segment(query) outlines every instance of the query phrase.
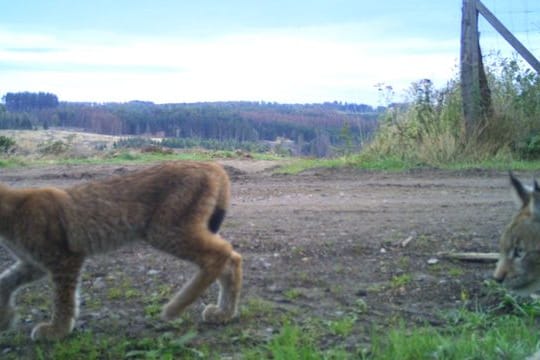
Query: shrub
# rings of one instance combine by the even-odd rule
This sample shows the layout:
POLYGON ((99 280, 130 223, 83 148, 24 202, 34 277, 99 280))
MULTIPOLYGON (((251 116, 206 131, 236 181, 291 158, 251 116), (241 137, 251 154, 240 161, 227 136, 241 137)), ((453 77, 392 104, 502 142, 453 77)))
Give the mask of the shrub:
POLYGON ((540 124, 537 120, 540 116, 540 76, 529 70, 521 70, 519 61, 496 58, 487 68, 489 85, 492 94, 493 114, 479 125, 472 140, 465 141, 460 82, 452 79, 443 89, 435 89, 428 78, 412 84, 408 94, 408 100, 403 104, 391 105, 380 121, 380 128, 374 139, 366 148, 364 152, 367 156, 379 156, 397 159, 410 163, 438 166, 452 162, 482 161, 496 157, 505 159, 515 156, 528 159, 540 157, 540 124))
POLYGON ((11 152, 15 148, 16 144, 15 140, 9 137, 5 136, 0 136, 0 152, 7 153, 11 152))
POLYGON ((70 145, 60 140, 55 140, 57 141, 50 141, 39 145, 38 148, 41 153, 45 155, 60 155, 65 153, 69 150, 70 146, 70 145))

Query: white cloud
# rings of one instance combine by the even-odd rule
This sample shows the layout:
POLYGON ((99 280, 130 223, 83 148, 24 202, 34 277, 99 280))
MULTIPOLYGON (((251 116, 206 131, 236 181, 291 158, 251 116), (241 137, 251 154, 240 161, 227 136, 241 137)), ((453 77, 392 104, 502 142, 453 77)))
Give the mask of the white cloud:
POLYGON ((374 24, 349 25, 298 29, 262 30, 248 34, 230 35, 206 39, 132 38, 109 34, 71 34, 67 39, 41 34, 13 34, 0 30, 0 70, 0 93, 28 90, 50 91, 58 94, 61 100, 124 101, 135 99, 159 102, 178 102, 228 100, 259 100, 289 102, 314 102, 335 100, 376 104, 378 95, 374 85, 382 81, 398 89, 422 78, 430 78, 437 83, 447 81, 452 75, 458 53, 457 39, 448 41, 430 41, 426 39, 389 39, 384 37, 384 28, 373 29, 374 24))

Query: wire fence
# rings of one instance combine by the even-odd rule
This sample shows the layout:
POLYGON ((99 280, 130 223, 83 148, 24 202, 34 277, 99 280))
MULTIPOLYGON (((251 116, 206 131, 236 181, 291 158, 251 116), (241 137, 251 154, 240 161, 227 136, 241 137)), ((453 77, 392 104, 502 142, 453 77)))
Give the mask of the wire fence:
MULTIPOLYGON (((536 58, 540 58, 540 1, 536 0, 482 0, 483 3, 514 35, 536 58)), ((483 53, 497 52, 506 55, 516 53, 512 48, 487 21, 480 16, 479 23, 480 40, 483 53)))

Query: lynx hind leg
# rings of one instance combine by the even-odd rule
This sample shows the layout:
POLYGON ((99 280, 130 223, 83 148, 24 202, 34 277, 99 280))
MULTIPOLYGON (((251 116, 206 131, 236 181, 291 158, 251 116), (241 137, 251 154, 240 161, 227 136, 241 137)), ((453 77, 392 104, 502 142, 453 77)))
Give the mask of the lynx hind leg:
POLYGON ((203 320, 212 323, 223 323, 237 316, 238 305, 242 283, 242 256, 233 250, 221 274, 218 279, 219 287, 218 305, 209 304, 203 311, 203 320))
POLYGON ((34 327, 31 336, 32 340, 58 340, 68 335, 73 329, 78 312, 78 298, 79 276, 83 260, 79 258, 74 258, 63 262, 62 266, 55 269, 51 274, 51 278, 54 286, 53 313, 50 322, 41 323, 34 327))
MULTIPOLYGON (((198 245, 196 249, 190 249, 195 258, 190 260, 194 261, 199 267, 199 271, 165 306, 163 310, 162 317, 166 320, 170 320, 178 316, 186 307, 192 303, 218 278, 222 279, 221 275, 228 272, 232 274, 223 277, 226 284, 227 289, 238 288, 233 300, 230 295, 235 291, 227 291, 227 295, 220 297, 224 299, 220 305, 227 303, 227 308, 219 307, 220 316, 226 318, 227 320, 233 316, 235 307, 228 305, 231 301, 236 305, 240 284, 240 280, 235 278, 233 281, 232 269, 241 265, 236 253, 232 251, 232 246, 218 235, 206 231, 197 239, 190 243, 198 245), (229 265, 231 257, 235 257, 237 265, 229 265)), ((235 270, 233 274, 241 276, 241 271, 235 270)), ((181 257, 186 254, 174 254, 181 257)))
POLYGON ((40 279, 45 276, 45 272, 38 268, 22 261, 18 261, 18 262, 0 274, 0 331, 8 329, 14 319, 15 313, 13 302, 13 296, 17 289, 24 285, 40 279))

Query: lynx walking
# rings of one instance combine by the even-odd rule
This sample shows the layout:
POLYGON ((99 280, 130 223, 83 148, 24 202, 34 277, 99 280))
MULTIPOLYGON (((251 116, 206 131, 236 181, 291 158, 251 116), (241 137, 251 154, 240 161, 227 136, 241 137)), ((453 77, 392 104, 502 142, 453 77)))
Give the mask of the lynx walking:
POLYGON ((540 188, 536 180, 532 188, 525 187, 517 178, 510 174, 512 189, 519 201, 520 209, 503 233, 500 243, 500 257, 493 277, 515 293, 526 295, 540 289, 540 188))
POLYGON ((176 162, 164 164, 118 177, 87 183, 63 190, 55 188, 29 189, 12 189, 0 184, 0 241, 18 259, 17 263, 0 275, 0 330, 6 329, 14 317, 13 294, 19 287, 48 275, 54 286, 53 314, 50 322, 38 324, 32 331, 32 339, 59 339, 69 334, 73 328, 78 310, 77 295, 80 272, 87 255, 108 251, 137 240, 145 241, 157 249, 198 265, 199 271, 163 308, 162 316, 166 321, 177 316, 217 279, 220 287, 217 305, 208 305, 203 312, 203 321, 224 323, 236 315, 242 279, 242 258, 217 233, 229 205, 230 187, 228 176, 221 166, 215 164, 191 162, 176 162))

